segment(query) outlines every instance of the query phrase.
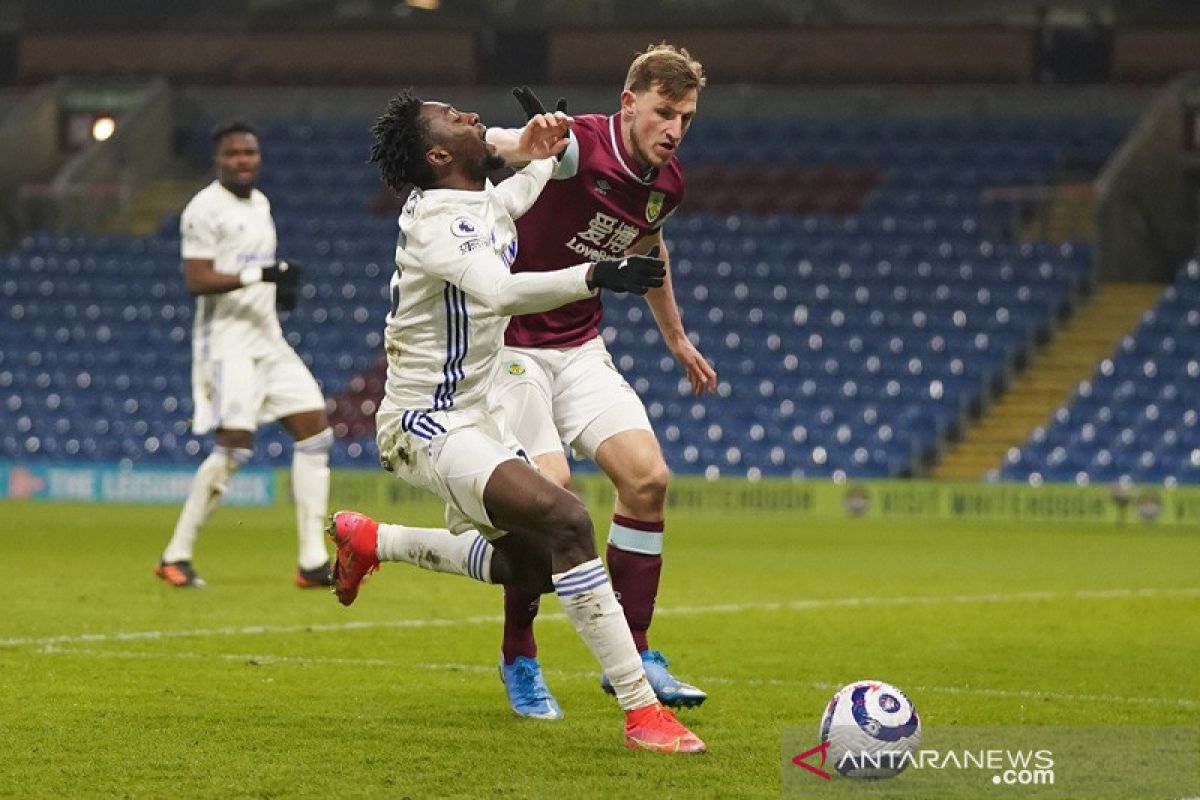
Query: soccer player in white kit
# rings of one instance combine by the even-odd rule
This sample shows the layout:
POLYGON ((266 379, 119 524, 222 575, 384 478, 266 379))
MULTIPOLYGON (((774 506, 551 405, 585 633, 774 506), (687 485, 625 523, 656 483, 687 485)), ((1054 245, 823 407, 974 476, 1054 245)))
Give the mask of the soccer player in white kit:
POLYGON ((582 263, 549 273, 510 273, 518 245, 514 220, 530 207, 554 170, 571 120, 563 114, 535 116, 523 130, 523 150, 532 157, 527 167, 497 187, 487 180, 488 171, 505 163, 484 140, 485 129, 478 117, 441 103, 423 102, 407 91, 392 100, 372 129, 375 140, 371 156, 394 191, 414 185, 400 217, 392 305, 385 336, 388 365, 387 388, 376 419, 381 464, 401 479, 434 492, 445 501, 448 530, 380 524, 356 512, 337 512, 329 529, 336 545, 335 591, 343 605, 353 603, 363 578, 383 561, 400 560, 493 583, 516 583, 536 592, 556 592, 568 616, 610 680, 625 717, 624 739, 628 747, 667 752, 703 752, 705 745, 657 701, 596 548, 589 515, 577 497, 537 473, 507 430, 501 410, 489 399, 509 315, 548 309, 594 295, 597 289, 642 292, 662 284, 663 262, 649 255, 582 263), (436 565, 422 563, 421 552, 437 552, 436 565))
POLYGON ((292 471, 299 549, 295 583, 302 588, 331 586, 331 570, 322 533, 329 495, 329 453, 334 437, 326 419, 324 398, 310 371, 284 338, 275 307, 294 308, 299 285, 299 266, 276 259, 276 232, 268 199, 255 187, 262 167, 256 129, 238 121, 217 128, 213 133, 216 179, 193 197, 181 216, 181 255, 186 286, 197 302, 193 328, 193 431, 199 435, 215 432, 216 444, 195 475, 171 539, 154 571, 163 581, 178 587, 204 587, 192 564, 194 546, 200 530, 219 503, 233 474, 252 457, 254 431, 263 423, 279 421, 295 440, 292 471))

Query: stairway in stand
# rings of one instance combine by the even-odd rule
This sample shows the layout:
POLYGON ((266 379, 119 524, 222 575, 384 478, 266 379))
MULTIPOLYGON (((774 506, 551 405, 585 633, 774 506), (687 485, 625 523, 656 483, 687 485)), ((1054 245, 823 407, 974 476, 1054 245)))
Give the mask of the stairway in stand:
POLYGON ((1101 285, 1064 325, 1049 345, 1034 354, 1032 363, 1018 378, 1014 385, 991 406, 980 420, 967 431, 963 440, 952 447, 934 471, 933 477, 950 480, 980 480, 989 470, 1000 467, 1009 448, 1020 446, 1035 428, 1044 424, 1056 409, 1069 401, 1076 386, 1091 376, 1100 360, 1113 354, 1121 339, 1135 329, 1143 313, 1155 306, 1164 288, 1161 284, 1114 283, 1101 285))

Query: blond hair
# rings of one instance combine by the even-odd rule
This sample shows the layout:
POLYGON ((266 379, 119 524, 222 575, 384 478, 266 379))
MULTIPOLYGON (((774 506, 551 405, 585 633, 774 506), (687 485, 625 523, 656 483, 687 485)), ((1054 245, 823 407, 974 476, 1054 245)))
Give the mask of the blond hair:
POLYGON ((679 48, 664 42, 650 46, 636 57, 629 68, 624 89, 636 93, 646 91, 656 87, 670 100, 677 101, 693 90, 698 92, 706 83, 703 66, 683 48, 679 48))

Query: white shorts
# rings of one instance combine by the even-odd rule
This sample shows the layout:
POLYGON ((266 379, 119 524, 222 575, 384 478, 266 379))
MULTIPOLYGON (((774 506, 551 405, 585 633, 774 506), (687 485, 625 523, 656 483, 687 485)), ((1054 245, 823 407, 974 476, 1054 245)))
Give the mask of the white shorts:
POLYGON ((564 442, 577 453, 593 460, 600 444, 612 436, 628 430, 653 431, 643 404, 637 394, 616 369, 602 339, 596 337, 577 347, 559 350, 504 347, 501 353, 502 365, 492 396, 504 409, 508 422, 521 445, 531 457, 562 451, 564 442))
POLYGON ((192 379, 194 411, 192 429, 195 434, 202 435, 218 429, 254 431, 262 424, 303 412, 325 409, 324 398, 309 369, 294 351, 285 349, 264 357, 231 354, 209 361, 193 361, 192 379))
POLYGON ((484 504, 484 492, 491 475, 500 464, 518 458, 528 462, 512 435, 505 432, 502 416, 499 420, 482 411, 425 411, 397 409, 385 405, 376 416, 377 441, 382 467, 408 483, 435 493, 446 503, 446 525, 455 534, 474 528, 490 540, 504 534, 492 525, 484 504))

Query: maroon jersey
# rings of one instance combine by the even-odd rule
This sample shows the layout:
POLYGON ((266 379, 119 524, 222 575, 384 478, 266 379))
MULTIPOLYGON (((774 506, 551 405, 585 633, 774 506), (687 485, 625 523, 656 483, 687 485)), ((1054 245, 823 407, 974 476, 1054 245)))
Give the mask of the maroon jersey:
MULTIPOLYGON (((517 221, 519 249, 512 271, 551 271, 583 262, 620 258, 635 241, 658 229, 684 198, 685 182, 681 166, 674 158, 663 168, 644 176, 621 142, 619 115, 575 115, 573 130, 579 149, 578 171, 571 179, 550 181, 531 209, 517 221)), ((505 342, 509 346, 540 348, 565 348, 579 345, 596 336, 603 309, 598 295, 546 312, 513 317, 506 331, 505 342)))

